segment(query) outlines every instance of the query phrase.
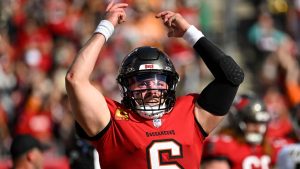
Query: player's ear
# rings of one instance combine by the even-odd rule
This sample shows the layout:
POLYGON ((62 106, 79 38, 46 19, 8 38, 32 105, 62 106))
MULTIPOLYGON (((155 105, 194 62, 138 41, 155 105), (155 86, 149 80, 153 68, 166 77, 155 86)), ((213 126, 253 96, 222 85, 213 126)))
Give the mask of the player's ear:
POLYGON ((31 150, 26 153, 26 159, 29 161, 34 161, 36 157, 36 153, 34 149, 31 150))
POLYGON ((35 152, 32 150, 31 150, 27 152, 26 155, 26 159, 29 161, 33 161, 35 157, 35 152))

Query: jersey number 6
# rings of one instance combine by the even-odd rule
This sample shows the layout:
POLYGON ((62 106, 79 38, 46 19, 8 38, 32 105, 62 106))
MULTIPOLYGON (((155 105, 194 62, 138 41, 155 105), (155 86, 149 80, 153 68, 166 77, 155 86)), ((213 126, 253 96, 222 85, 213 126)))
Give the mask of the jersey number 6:
POLYGON ((147 148, 147 155, 148 169, 183 169, 183 168, 177 161, 176 163, 175 159, 182 158, 183 157, 182 150, 182 146, 177 141, 170 139, 168 140, 156 140, 152 141, 150 145, 147 148), (174 160, 175 161, 164 161, 163 158, 163 154, 168 154, 168 158, 170 159, 174 159, 174 160))

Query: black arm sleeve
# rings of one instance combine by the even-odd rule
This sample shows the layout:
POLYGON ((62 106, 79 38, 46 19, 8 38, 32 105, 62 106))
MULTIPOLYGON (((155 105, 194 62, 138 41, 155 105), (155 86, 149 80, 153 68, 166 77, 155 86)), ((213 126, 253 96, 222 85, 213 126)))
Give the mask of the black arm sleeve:
POLYGON ((209 85, 205 87, 203 91, 200 93, 200 97, 197 99, 197 103, 204 109, 209 112, 215 115, 221 116, 225 115, 228 111, 233 101, 239 86, 243 82, 244 76, 243 71, 231 57, 227 55, 211 42, 204 37, 203 37, 198 40, 194 46, 194 48, 201 57, 215 78, 209 85))

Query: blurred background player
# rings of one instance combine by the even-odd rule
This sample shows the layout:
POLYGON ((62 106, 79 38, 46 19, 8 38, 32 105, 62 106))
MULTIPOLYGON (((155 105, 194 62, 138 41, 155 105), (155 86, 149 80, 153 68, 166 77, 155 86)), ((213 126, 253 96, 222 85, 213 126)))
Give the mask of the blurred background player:
POLYGON ((228 163, 234 169, 250 169, 259 168, 270 169, 274 165, 278 148, 265 137, 270 116, 266 109, 264 102, 259 98, 253 94, 242 94, 237 97, 232 107, 229 115, 228 124, 223 127, 218 133, 217 135, 209 137, 205 143, 202 162, 205 169, 207 164, 205 163, 215 163, 221 160, 228 163))

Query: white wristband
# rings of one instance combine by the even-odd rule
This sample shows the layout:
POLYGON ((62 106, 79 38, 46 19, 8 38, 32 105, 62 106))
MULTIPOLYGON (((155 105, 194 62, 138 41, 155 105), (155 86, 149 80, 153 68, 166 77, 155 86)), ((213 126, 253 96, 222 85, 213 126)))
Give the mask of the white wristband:
POLYGON ((112 23, 110 21, 106 20, 102 20, 99 24, 94 32, 95 33, 100 33, 104 36, 106 41, 108 40, 113 33, 114 31, 114 27, 112 23))
POLYGON ((183 40, 184 38, 190 45, 191 43, 193 47, 194 45, 200 38, 204 37, 203 33, 196 28, 195 26, 191 25, 184 34, 183 36, 183 40))

